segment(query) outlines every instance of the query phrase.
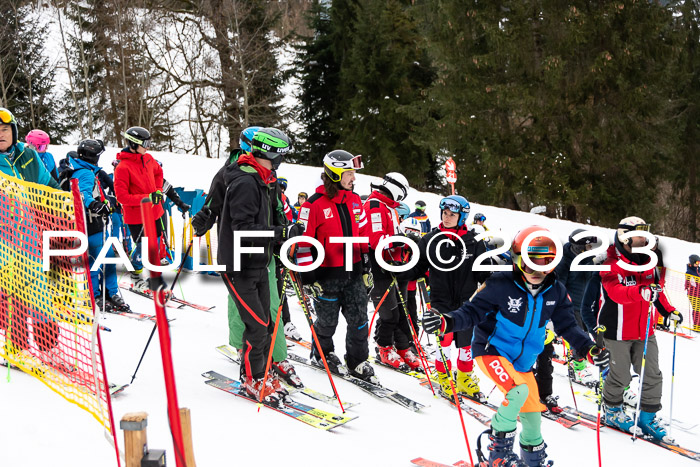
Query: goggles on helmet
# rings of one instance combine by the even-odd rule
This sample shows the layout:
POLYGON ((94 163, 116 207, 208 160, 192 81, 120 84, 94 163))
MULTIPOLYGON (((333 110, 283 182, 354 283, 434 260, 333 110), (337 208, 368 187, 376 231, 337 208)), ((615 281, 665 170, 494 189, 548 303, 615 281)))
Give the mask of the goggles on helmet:
POLYGON ((37 152, 42 153, 46 151, 48 147, 48 145, 46 144, 40 144, 36 146, 36 148, 37 152))
POLYGON ((460 203, 452 199, 446 198, 441 201, 439 206, 442 211, 446 209, 452 212, 457 213, 469 213, 469 208, 460 204, 460 203))
POLYGON ((5 109, 0 109, 0 120, 2 123, 9 124, 16 123, 13 115, 9 110, 5 109))
MULTIPOLYGON (((554 261, 555 257, 553 256, 549 256, 527 255, 531 262, 539 266, 546 266, 550 264, 554 261)), ((527 266, 521 255, 518 255, 517 260, 517 265, 524 273, 528 274, 532 274, 537 272, 527 266)), ((547 274, 551 272, 551 270, 543 272, 547 274)))
POLYGON ((333 182, 339 182, 344 172, 352 170, 358 170, 364 168, 361 155, 357 155, 348 160, 337 160, 337 159, 324 162, 325 168, 331 173, 327 173, 333 182), (335 177, 329 175, 335 175, 335 177))

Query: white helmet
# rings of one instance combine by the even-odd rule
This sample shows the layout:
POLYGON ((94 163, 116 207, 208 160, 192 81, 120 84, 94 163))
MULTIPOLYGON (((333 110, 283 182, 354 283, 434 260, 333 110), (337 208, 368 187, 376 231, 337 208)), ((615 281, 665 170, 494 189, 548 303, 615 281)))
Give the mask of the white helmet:
MULTIPOLYGON (((648 224, 641 218, 632 216, 624 218, 620 221, 617 230, 616 236, 619 240, 619 237, 630 231, 639 230, 644 230, 648 232, 650 231, 650 224, 648 224)), ((629 241, 629 239, 623 241, 621 240, 619 241, 623 244, 627 244, 629 241)))
POLYGON ((394 201, 399 202, 405 199, 408 194, 409 184, 406 178, 402 174, 395 172, 390 172, 385 175, 381 183, 370 183, 371 188, 376 189, 381 188, 387 191, 391 196, 394 201))
POLYGON ((400 232, 405 234, 412 233, 417 235, 421 235, 421 224, 416 218, 410 217, 402 221, 399 227, 400 232))

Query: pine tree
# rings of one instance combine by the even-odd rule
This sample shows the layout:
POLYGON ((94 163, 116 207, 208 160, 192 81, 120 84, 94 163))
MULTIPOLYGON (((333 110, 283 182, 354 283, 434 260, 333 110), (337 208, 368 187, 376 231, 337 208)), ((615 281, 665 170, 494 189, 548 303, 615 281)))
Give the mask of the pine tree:
POLYGON ((353 153, 362 153, 367 173, 379 175, 394 171, 403 173, 414 187, 424 187, 425 173, 433 170, 431 152, 417 144, 412 137, 419 122, 412 111, 412 106, 423 99, 423 91, 428 88, 432 79, 432 72, 427 55, 423 48, 418 22, 411 14, 410 2, 397 0, 382 2, 363 0, 357 6, 357 23, 352 44, 345 61, 341 67, 341 92, 343 96, 342 118, 336 124, 342 147, 353 153))
POLYGON ((23 138, 30 130, 38 128, 47 132, 54 143, 62 143, 66 135, 78 125, 61 112, 65 106, 59 103, 55 90, 55 69, 50 64, 45 52, 46 38, 48 34, 48 26, 39 24, 40 15, 29 6, 19 6, 21 2, 13 1, 0 2, 0 105, 11 110, 17 119, 19 136, 23 138))

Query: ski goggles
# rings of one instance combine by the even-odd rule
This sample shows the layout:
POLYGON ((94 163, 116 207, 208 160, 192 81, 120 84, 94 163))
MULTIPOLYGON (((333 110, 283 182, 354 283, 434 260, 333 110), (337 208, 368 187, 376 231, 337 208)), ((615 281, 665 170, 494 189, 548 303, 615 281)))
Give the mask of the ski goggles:
POLYGON ((48 147, 48 144, 39 144, 41 145, 37 145, 36 148, 37 152, 42 153, 46 151, 48 147))
POLYGON ((3 108, 0 108, 0 121, 5 124, 10 124, 15 123, 15 119, 13 114, 8 110, 3 108))
MULTIPOLYGON (((550 264, 555 260, 555 256, 549 256, 527 255, 531 262, 538 266, 546 266, 550 264)), ((517 260, 517 265, 524 273, 531 274, 538 272, 543 272, 546 274, 550 273, 554 268, 548 271, 536 271, 530 268, 525 262, 522 257, 522 255, 518 255, 517 260)))
POLYGON ((651 224, 638 224, 633 226, 621 224, 617 227, 629 231, 643 231, 650 232, 651 226, 651 224))
POLYGON ((442 199, 439 206, 440 210, 448 210, 455 213, 462 213, 469 214, 470 210, 469 206, 464 206, 455 200, 449 199, 442 199))
POLYGON ((487 218, 483 215, 476 217, 474 219, 475 222, 478 221, 484 222, 486 219, 487 218))
POLYGON ((344 161, 334 161, 332 164, 334 169, 340 169, 344 171, 347 170, 356 170, 364 168, 361 155, 356 155, 352 159, 344 161))

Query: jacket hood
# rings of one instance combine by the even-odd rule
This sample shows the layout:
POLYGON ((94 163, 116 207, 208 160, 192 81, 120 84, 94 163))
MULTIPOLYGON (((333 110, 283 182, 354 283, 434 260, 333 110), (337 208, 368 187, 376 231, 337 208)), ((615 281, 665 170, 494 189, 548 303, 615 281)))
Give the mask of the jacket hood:
POLYGON ((388 207, 393 208, 399 207, 400 203, 393 200, 389 197, 385 195, 382 191, 378 189, 373 191, 368 197, 368 201, 370 199, 376 199, 387 205, 388 207))
POLYGON ((96 174, 100 169, 100 167, 94 165, 80 159, 71 157, 72 156, 67 156, 68 161, 71 166, 75 169, 82 168, 90 170, 96 174))
POLYGON ((627 251, 615 235, 614 244, 609 247, 607 253, 608 259, 615 258, 622 260, 624 262, 635 265, 644 265, 649 263, 650 258, 646 255, 638 253, 631 253, 627 251))

